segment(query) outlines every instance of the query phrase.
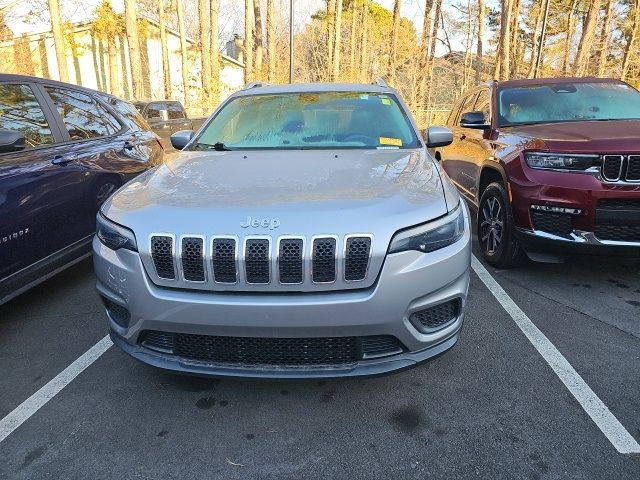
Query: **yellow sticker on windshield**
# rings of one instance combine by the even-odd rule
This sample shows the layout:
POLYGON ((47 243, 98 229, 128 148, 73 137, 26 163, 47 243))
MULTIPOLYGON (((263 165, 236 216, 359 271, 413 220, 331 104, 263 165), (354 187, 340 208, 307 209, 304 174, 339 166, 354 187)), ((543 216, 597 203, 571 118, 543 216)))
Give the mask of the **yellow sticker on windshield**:
POLYGON ((381 103, 385 105, 391 105, 391 100, 389 98, 385 97, 380 97, 381 99, 381 103))
POLYGON ((402 146, 402 140, 397 138, 384 137, 380 137, 378 142, 382 145, 402 146))

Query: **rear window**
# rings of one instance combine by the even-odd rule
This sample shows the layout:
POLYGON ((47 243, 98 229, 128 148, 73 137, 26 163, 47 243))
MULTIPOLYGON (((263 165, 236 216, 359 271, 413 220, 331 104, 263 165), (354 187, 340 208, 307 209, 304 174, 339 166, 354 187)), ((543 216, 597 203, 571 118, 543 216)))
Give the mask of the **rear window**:
POLYGON ((502 89, 499 93, 499 126, 583 121, 640 119, 640 92, 625 84, 604 82, 576 82, 574 83, 542 84, 502 89))
POLYGON ((150 127, 137 108, 132 104, 122 100, 111 98, 109 102, 112 108, 118 112, 131 129, 136 130, 150 130, 150 127))
POLYGON ((329 149, 402 148, 416 148, 420 145, 411 123, 395 97, 389 94, 356 92, 308 92, 244 96, 236 98, 227 103, 209 124, 197 141, 195 148, 207 149, 219 144, 234 149, 329 149))

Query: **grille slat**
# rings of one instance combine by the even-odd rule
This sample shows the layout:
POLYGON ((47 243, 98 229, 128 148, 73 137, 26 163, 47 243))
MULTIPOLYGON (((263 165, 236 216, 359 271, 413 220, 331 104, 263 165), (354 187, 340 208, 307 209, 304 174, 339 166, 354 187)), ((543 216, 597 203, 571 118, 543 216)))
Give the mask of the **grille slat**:
POLYGON ((227 283, 232 284, 237 282, 236 253, 237 244, 235 239, 229 238, 214 238, 212 242, 212 262, 214 281, 221 283, 227 283))
POLYGON ((640 155, 630 155, 628 158, 627 169, 625 179, 629 181, 635 182, 640 181, 640 155))
POLYGON ((348 365, 363 360, 402 353, 406 348, 394 337, 386 335, 359 337, 332 337, 286 338, 216 336, 163 332, 150 330, 142 332, 140 344, 147 348, 165 353, 173 354, 187 360, 235 366, 267 366, 290 367, 335 365, 348 365))
POLYGON ((336 261, 335 257, 336 247, 336 238, 326 237, 324 238, 317 238, 313 240, 312 259, 312 280, 316 283, 330 283, 335 281, 336 277, 336 261))
POLYGON ((345 267, 344 272, 345 280, 350 281, 356 281, 363 280, 366 276, 368 268, 370 255, 371 241, 371 237, 349 237, 346 242, 345 255, 345 267))
POLYGON ((279 243, 278 265, 279 275, 279 281, 284 284, 298 284, 303 282, 303 240, 298 238, 293 239, 281 239, 279 243))
POLYGON ((602 175, 605 180, 612 181, 616 181, 620 179, 621 172, 623 160, 623 155, 604 155, 602 158, 602 175))
POLYGON ((181 260, 183 277, 188 281, 205 282, 204 261, 204 241, 202 238, 194 237, 186 237, 182 239, 181 260))
POLYGON ((269 239, 258 239, 252 238, 246 240, 245 247, 245 272, 247 284, 268 284, 270 281, 270 268, 269 264, 270 250, 270 243, 269 239))
POLYGON ((175 275, 173 259, 173 238, 169 236, 152 236, 151 241, 151 252, 152 258, 156 272, 159 278, 172 280, 175 279, 175 275))

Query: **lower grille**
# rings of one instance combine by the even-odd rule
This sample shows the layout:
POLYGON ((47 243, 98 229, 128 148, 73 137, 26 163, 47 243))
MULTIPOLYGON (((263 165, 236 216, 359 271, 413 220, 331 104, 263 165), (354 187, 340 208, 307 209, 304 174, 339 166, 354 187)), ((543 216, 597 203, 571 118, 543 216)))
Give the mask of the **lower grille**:
POLYGON ((130 319, 130 314, 127 308, 112 301, 104 297, 101 297, 104 305, 110 318, 119 325, 124 328, 128 327, 130 319))
POLYGON ((141 345, 147 348, 165 353, 170 353, 184 359, 195 361, 236 366, 309 366, 353 364, 357 361, 393 355, 406 351, 401 343, 393 336, 342 337, 292 338, 238 337, 200 335, 152 331, 144 331, 141 336, 141 345))
POLYGON ((596 211, 595 236, 602 240, 635 242, 640 242, 640 199, 603 199, 598 202, 596 211))
POLYGON ((601 224, 597 224, 594 232, 597 237, 602 240, 633 242, 640 242, 640 225, 621 225, 601 224))
POLYGON ((572 219, 571 215, 565 214, 540 211, 531 211, 534 229, 558 235, 567 235, 573 230, 572 223, 572 219))
POLYGON ((460 311, 460 299, 454 299, 441 304, 411 313, 410 320, 420 331, 427 332, 431 332, 440 329, 457 318, 460 311))

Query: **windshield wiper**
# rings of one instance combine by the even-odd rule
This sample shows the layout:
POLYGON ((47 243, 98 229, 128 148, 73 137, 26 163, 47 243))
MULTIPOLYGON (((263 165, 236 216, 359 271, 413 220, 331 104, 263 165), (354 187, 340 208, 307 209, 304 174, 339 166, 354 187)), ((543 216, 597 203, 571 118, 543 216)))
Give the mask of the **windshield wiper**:
POLYGON ((214 144, 198 143, 197 142, 196 147, 200 148, 211 149, 218 151, 230 151, 233 149, 226 147, 223 143, 219 142, 217 142, 214 144))

